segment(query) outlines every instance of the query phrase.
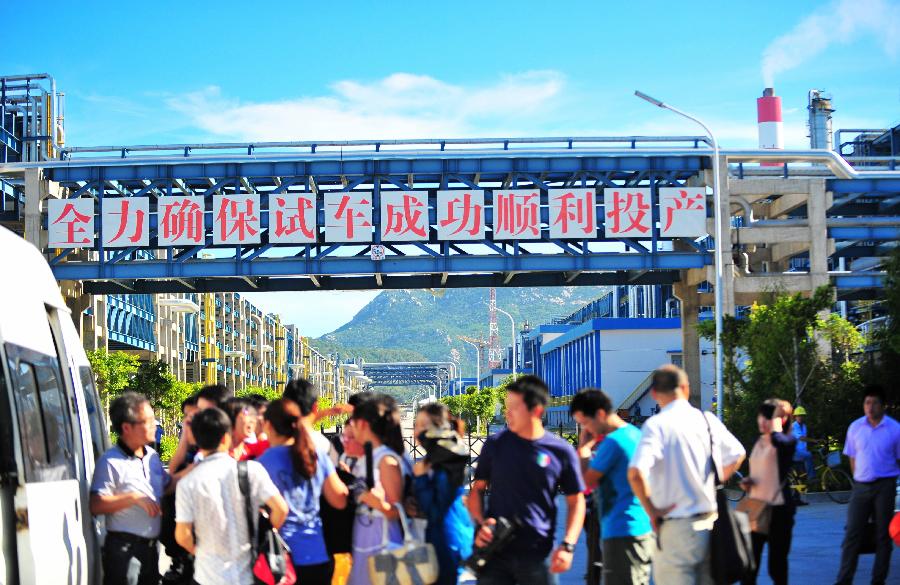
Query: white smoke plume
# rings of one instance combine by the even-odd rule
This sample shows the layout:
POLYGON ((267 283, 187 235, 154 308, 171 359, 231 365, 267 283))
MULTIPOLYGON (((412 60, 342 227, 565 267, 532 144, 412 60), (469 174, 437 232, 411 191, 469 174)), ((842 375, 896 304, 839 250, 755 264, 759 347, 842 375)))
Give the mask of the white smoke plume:
POLYGON ((886 0, 835 0, 802 20, 790 31, 772 41, 763 53, 762 74, 766 87, 774 87, 774 78, 781 73, 801 65, 821 53, 833 44, 847 44, 867 35, 878 43, 886 55, 893 58, 900 54, 900 4, 886 0))

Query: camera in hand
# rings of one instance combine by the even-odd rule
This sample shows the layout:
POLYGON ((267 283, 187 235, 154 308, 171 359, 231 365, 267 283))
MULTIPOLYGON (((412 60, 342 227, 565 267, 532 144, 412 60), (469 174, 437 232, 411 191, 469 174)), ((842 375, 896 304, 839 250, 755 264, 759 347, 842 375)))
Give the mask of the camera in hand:
POLYGON ((495 526, 486 526, 493 532, 493 539, 484 547, 475 547, 471 556, 463 563, 465 567, 477 574, 504 548, 505 548, 514 537, 519 524, 516 519, 510 520, 504 517, 498 517, 495 526))

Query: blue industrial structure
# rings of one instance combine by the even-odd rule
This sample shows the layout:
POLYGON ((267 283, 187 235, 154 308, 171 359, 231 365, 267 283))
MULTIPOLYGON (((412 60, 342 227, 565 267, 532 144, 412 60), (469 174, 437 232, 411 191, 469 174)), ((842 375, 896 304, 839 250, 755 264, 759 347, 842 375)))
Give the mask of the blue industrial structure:
MULTIPOLYGON (((710 166, 704 138, 658 138, 512 139, 399 142, 289 143, 116 148, 117 158, 86 156, 100 149, 68 149, 63 160, 20 163, 13 168, 41 167, 48 178, 69 189, 69 198, 91 196, 101 202, 113 197, 201 193, 206 199, 206 244, 199 246, 169 249, 164 258, 132 260, 133 248, 110 251, 100 249, 90 260, 66 250, 51 260, 58 279, 83 281, 86 293, 130 293, 519 286, 668 284, 677 280, 679 271, 711 264, 710 239, 662 239, 656 226, 645 240, 606 237, 603 228, 592 240, 551 240, 545 226, 538 242, 484 240, 461 243, 439 241, 432 226, 429 242, 386 244, 384 260, 369 255, 371 245, 320 243, 281 248, 266 242, 245 246, 214 246, 211 238, 213 194, 259 192, 263 211, 267 210, 269 197, 286 192, 338 192, 361 190, 373 192, 373 224, 379 225, 381 192, 416 189, 429 191, 429 224, 436 224, 435 189, 483 189, 490 205, 492 189, 526 187, 541 190, 541 223, 548 225, 547 189, 566 186, 605 187, 650 187, 654 202, 661 186, 682 186, 710 166), (179 151, 179 155, 131 156, 136 152, 162 148, 179 151), (594 142, 628 141, 628 148, 598 147, 594 142), (241 149, 242 154, 206 154, 212 149, 229 152, 241 149)), ((886 172, 872 177, 829 178, 826 188, 834 193, 835 203, 828 211, 828 231, 839 250, 860 256, 883 254, 900 234, 900 178, 886 172)), ((846 298, 871 296, 881 281, 878 273, 833 273, 832 280, 846 298)), ((724 151, 723 157, 753 161, 754 155, 724 151)), ((151 238, 156 234, 154 204, 151 198, 151 238)), ((602 229, 606 214, 600 204, 596 221, 602 229)), ((740 161, 735 170, 740 178, 749 172, 740 161)), ((268 214, 260 213, 263 232, 268 229, 268 214)), ((319 198, 318 224, 324 224, 324 211, 319 198)), ((486 223, 493 223, 491 207, 487 207, 486 223)), ((780 171, 791 177, 789 163, 780 171)))
MULTIPOLYGON (((75 157, 84 152, 72 148, 67 159, 40 164, 49 178, 68 188, 71 197, 94 196, 100 201, 112 197, 189 193, 205 195, 209 211, 214 193, 259 192, 264 211, 271 196, 286 192, 373 191, 373 224, 380 223, 380 192, 426 188, 430 194, 430 224, 436 224, 435 189, 485 189, 488 204, 493 188, 539 188, 542 198, 541 221, 548 222, 547 189, 566 186, 605 187, 649 187, 655 202, 658 187, 681 186, 709 166, 704 139, 671 137, 654 140, 683 146, 653 154, 639 147, 642 139, 623 139, 630 147, 616 150, 585 145, 613 139, 515 139, 495 141, 443 141, 443 149, 396 150, 403 144, 366 143, 371 149, 346 152, 329 145, 300 143, 279 154, 262 154, 264 146, 271 151, 280 145, 245 145, 248 156, 196 154, 203 146, 180 147, 182 156, 128 157, 137 148, 123 149, 119 158, 75 157)), ((487 286, 529 286, 632 283, 671 283, 682 269, 703 267, 710 262, 705 241, 692 242, 687 250, 677 251, 654 228, 646 241, 600 237, 570 241, 550 239, 545 228, 541 240, 533 242, 502 242, 491 239, 461 243, 438 241, 433 228, 428 243, 387 244, 383 261, 369 257, 369 244, 318 244, 284 248, 265 243, 245 247, 213 246, 209 234, 206 245, 173 250, 163 260, 127 261, 131 248, 113 252, 100 250, 96 260, 78 258, 66 250, 51 261, 57 278, 81 280, 89 293, 290 290, 487 286), (210 258, 199 257, 201 251, 213 248, 210 258)), ((207 231, 212 227, 211 211, 204 214, 207 231)), ((151 239, 156 229, 151 199, 151 239)), ((267 214, 261 213, 262 229, 268 229, 267 214)), ((599 209, 597 223, 602 226, 606 217, 599 209)), ((325 221, 320 198, 319 225, 325 221)), ((494 221, 488 206, 486 224, 494 221)), ((363 146, 353 142, 338 146, 363 146)))
POLYGON ((404 387, 421 386, 430 388, 436 397, 450 392, 451 382, 456 376, 455 364, 448 362, 404 362, 382 363, 370 363, 362 362, 360 369, 364 376, 368 378, 367 385, 372 388, 381 387, 404 387))

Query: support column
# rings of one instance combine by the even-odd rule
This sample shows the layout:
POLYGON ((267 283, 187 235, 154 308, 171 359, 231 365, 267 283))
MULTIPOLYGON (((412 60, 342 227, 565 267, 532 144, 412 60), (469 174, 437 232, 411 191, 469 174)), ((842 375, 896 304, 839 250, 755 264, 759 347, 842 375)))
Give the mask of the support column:
MULTIPOLYGON (((721 258, 723 275, 722 280, 723 315, 734 315, 736 306, 734 293, 735 287, 735 281, 734 264, 732 256, 731 201, 729 186, 730 181, 727 162, 723 156, 720 162, 720 180, 721 192, 720 196, 723 242, 716 242, 717 253, 721 252, 721 258)), ((706 175, 712 175, 709 171, 706 175)))
MULTIPOLYGON (((829 249, 833 247, 833 243, 829 241, 827 230, 827 209, 831 206, 833 194, 825 189, 825 179, 812 179, 809 183, 809 195, 807 203, 807 219, 809 231, 809 269, 811 294, 819 287, 829 284, 830 280, 828 274, 828 261, 829 249)), ((831 356, 831 346, 828 340, 822 335, 816 335, 817 350, 821 356, 831 356)), ((820 318, 827 319, 831 310, 827 309, 819 313, 820 318)))
POLYGON ((673 286, 673 290, 680 303, 682 342, 682 367, 686 372, 690 381, 690 403, 697 407, 701 406, 702 383, 700 361, 700 338, 697 329, 699 314, 700 298, 696 286, 692 286, 683 282, 676 282, 673 286))
POLYGON ((810 180, 810 187, 807 208, 810 246, 809 251, 811 285, 814 289, 820 286, 827 285, 829 281, 828 272, 828 251, 829 245, 826 222, 827 218, 826 210, 831 204, 831 193, 826 191, 824 179, 810 180))
POLYGON ((25 172, 25 194, 24 225, 25 239, 43 251, 46 235, 41 228, 41 218, 40 213, 41 201, 49 195, 49 182, 43 178, 43 171, 39 168, 28 168, 25 172))

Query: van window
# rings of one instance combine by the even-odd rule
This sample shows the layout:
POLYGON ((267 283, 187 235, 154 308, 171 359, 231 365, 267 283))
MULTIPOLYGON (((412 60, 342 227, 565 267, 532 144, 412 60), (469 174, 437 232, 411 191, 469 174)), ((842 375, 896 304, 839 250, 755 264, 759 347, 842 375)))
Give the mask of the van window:
POLYGON ((23 449, 23 458, 25 462, 26 482, 56 481, 75 477, 72 433, 57 358, 10 344, 6 345, 10 371, 13 375, 15 405, 18 413, 20 439, 23 449))
POLYGON ((92 370, 87 366, 81 366, 79 369, 80 378, 85 398, 85 406, 87 411, 90 429, 95 462, 106 449, 105 437, 107 436, 104 430, 102 414, 97 402, 97 397, 92 370))

